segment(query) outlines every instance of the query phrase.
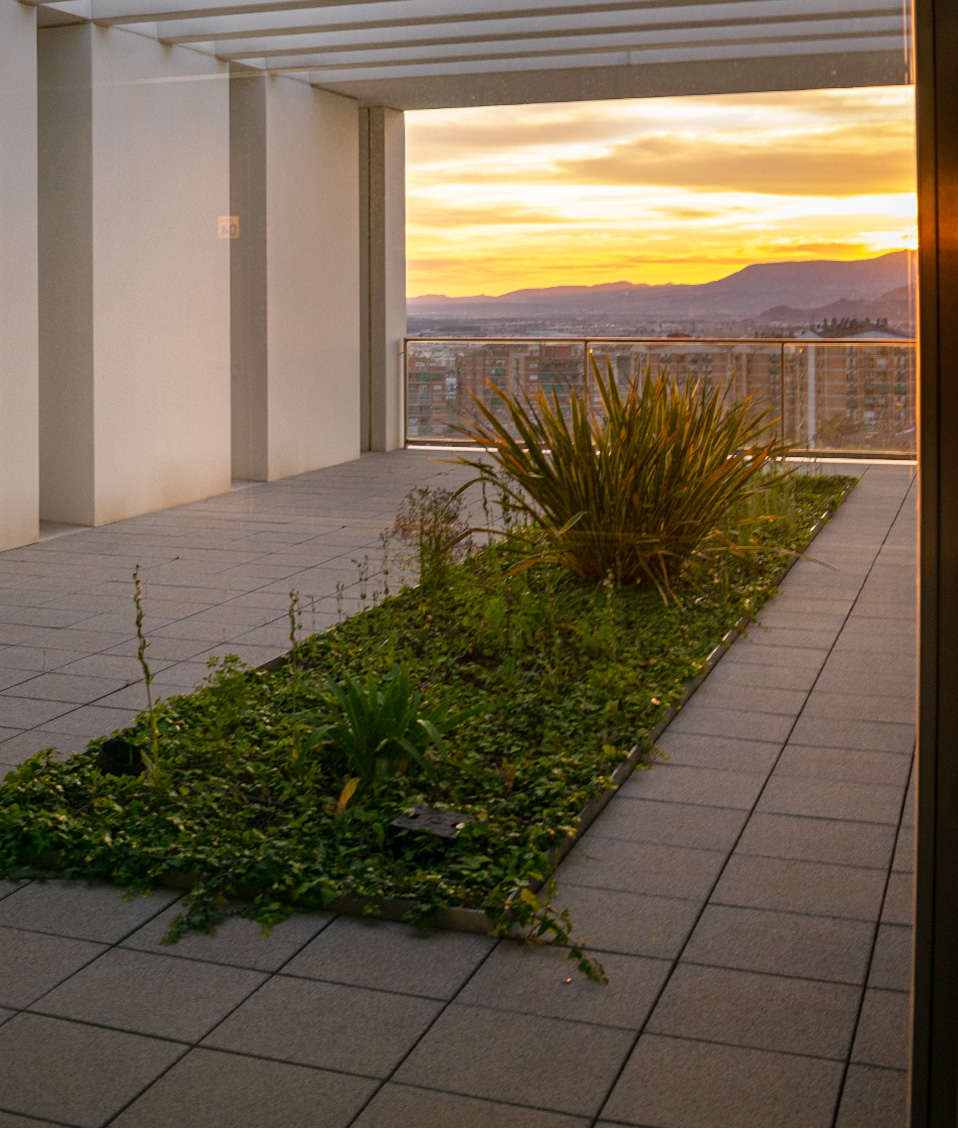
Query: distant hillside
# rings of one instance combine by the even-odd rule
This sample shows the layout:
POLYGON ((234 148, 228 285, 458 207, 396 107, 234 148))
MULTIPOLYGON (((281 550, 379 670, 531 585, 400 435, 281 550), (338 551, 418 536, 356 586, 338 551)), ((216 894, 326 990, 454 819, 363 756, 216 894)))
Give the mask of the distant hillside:
POLYGON ((753 318, 778 306, 798 310, 819 310, 841 300, 872 302, 908 285, 910 251, 897 251, 873 259, 848 262, 829 260, 754 264, 716 281, 695 285, 651 285, 624 281, 594 286, 568 286, 519 290, 496 297, 485 295, 451 298, 436 294, 408 300, 407 312, 418 317, 455 318, 588 316, 734 319, 753 318))
POLYGON ((907 287, 899 287, 872 301, 844 298, 824 306, 812 308, 795 308, 788 306, 778 306, 765 310, 756 319, 769 324, 794 325, 804 324, 810 325, 833 320, 850 319, 875 322, 882 320, 894 325, 911 326, 913 315, 910 291, 907 287))

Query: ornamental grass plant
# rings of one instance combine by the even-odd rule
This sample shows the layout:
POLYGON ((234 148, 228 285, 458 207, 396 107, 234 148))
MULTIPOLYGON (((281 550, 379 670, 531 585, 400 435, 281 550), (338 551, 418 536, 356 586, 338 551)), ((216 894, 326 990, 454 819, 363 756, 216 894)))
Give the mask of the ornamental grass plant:
POLYGON ((666 372, 631 384, 624 393, 617 386, 610 359, 605 376, 593 357, 589 359, 601 409, 584 394, 571 396, 568 420, 557 396, 538 391, 522 400, 496 388, 496 394, 506 406, 508 421, 501 420, 476 397, 480 419, 462 426, 461 433, 487 450, 486 458, 461 458, 456 461, 476 469, 477 480, 503 493, 521 530, 511 535, 514 544, 524 540, 529 558, 551 557, 586 582, 595 583, 611 578, 616 584, 654 586, 664 595, 672 594, 679 571, 691 557, 717 551, 738 552, 738 539, 729 533, 729 519, 739 514, 749 497, 765 489, 766 470, 779 467, 788 447, 775 436, 768 411, 756 411, 750 399, 730 401, 727 385, 711 388, 699 381, 679 388, 666 372))

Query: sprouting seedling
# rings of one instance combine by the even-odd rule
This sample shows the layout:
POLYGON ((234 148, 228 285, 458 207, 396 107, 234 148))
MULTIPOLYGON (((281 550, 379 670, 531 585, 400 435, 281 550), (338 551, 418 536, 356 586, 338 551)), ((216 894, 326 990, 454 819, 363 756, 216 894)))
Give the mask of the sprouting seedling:
POLYGON ((369 568, 369 561, 368 554, 364 554, 362 560, 351 559, 351 562, 357 567, 359 587, 360 607, 360 611, 365 611, 368 592, 369 568))
POLYGON ((146 651, 150 645, 143 630, 144 614, 142 599, 143 593, 139 562, 134 569, 133 576, 135 584, 134 601, 137 613, 135 623, 138 642, 137 658, 143 671, 147 697, 150 732, 151 754, 142 753, 148 771, 154 779, 158 770, 159 754, 159 735, 151 687, 154 676, 146 658, 146 651))
POLYGON ((301 603, 300 596, 294 588, 289 594, 290 600, 287 612, 287 616, 290 624, 289 636, 291 653, 295 651, 297 644, 297 637, 298 633, 301 628, 302 617, 301 612, 301 603))
POLYGON ((382 555, 383 597, 388 598, 390 593, 389 582, 390 566, 389 568, 390 534, 389 530, 383 530, 380 534, 379 538, 382 555))
POLYGON ((287 613, 290 626, 288 638, 290 643, 288 662, 291 678, 292 707, 295 712, 297 702, 300 666, 298 647, 298 634, 301 627, 301 603, 299 593, 294 589, 289 592, 289 603, 287 613))

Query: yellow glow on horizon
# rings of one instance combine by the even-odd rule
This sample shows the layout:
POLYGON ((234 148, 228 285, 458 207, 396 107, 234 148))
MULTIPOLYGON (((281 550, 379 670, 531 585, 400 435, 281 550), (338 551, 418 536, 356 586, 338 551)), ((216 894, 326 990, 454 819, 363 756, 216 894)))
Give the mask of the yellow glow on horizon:
POLYGON ((829 90, 407 113, 407 293, 499 294, 524 287, 628 281, 655 284, 711 281, 755 262, 821 258, 856 259, 916 246, 913 89, 907 86, 860 90, 829 90))

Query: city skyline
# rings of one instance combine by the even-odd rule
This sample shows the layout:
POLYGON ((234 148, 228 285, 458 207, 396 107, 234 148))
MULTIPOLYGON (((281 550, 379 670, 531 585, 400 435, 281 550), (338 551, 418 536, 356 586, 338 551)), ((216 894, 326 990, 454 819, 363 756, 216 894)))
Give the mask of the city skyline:
POLYGON ((407 113, 407 292, 412 297, 427 294, 499 294, 526 287, 601 284, 624 280, 636 283, 695 283, 715 280, 755 262, 865 258, 915 245, 914 114, 912 87, 888 87, 856 90, 828 90, 407 113))

